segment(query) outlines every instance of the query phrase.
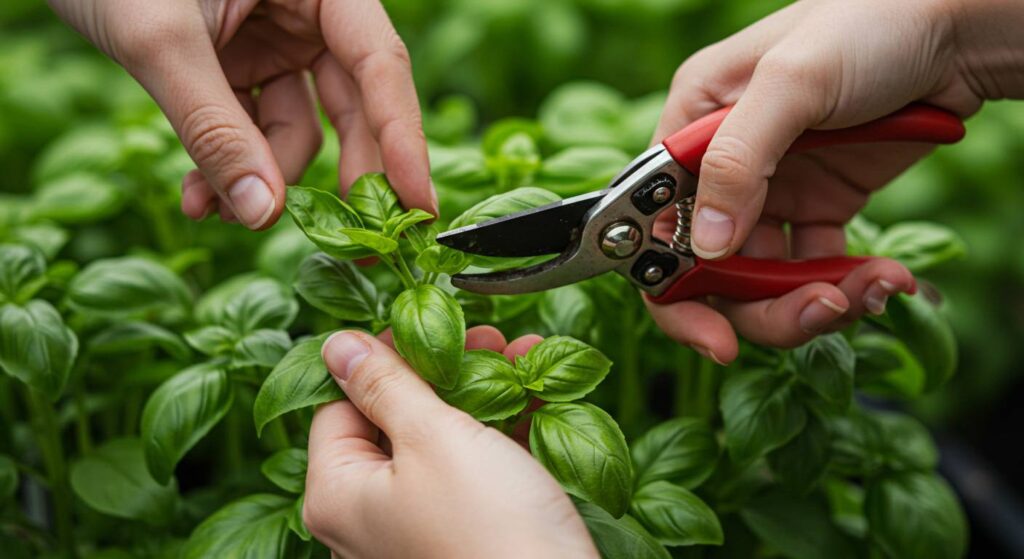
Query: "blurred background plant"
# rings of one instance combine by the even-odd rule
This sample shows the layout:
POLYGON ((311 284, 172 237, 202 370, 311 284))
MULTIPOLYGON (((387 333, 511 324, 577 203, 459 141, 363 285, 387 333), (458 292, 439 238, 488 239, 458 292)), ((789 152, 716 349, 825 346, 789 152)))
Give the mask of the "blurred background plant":
MULTIPOLYGON (((412 54, 444 215, 452 216, 489 195, 530 183, 567 196, 597 188, 647 143, 673 72, 687 56, 787 3, 777 0, 390 0, 385 3, 412 54)), ((127 75, 66 28, 39 1, 5 0, 0 6, 0 216, 0 240, 33 244, 53 261, 48 273, 56 283, 90 260, 129 254, 156 258, 201 290, 254 268, 288 283, 309 248, 287 219, 268 233, 254 234, 211 220, 197 225, 183 218, 177 208, 180 179, 192 166, 163 117, 141 89, 127 75)), ((942 148, 873 199, 863 215, 882 227, 910 220, 930 220, 950 227, 966 242, 965 256, 929 270, 927 277, 947 301, 944 308, 959 342, 958 374, 942 389, 913 403, 913 411, 941 435, 965 440, 1021 495, 1024 454, 1016 437, 1024 421, 1024 386, 1018 365, 1024 361, 1024 253, 1019 246, 1024 234, 1024 105, 997 101, 967 122, 968 138, 957 146, 942 148)), ((689 353, 621 358, 611 351, 617 362, 637 363, 636 384, 624 387, 631 396, 595 394, 617 410, 627 431, 640 429, 682 407, 693 411, 702 403, 658 399, 676 381, 658 374, 689 353), (633 394, 649 400, 650 406, 627 410, 633 394)), ((302 182, 320 186, 336 184, 337 141, 328 133, 323 151, 302 182)), ((513 331, 523 306, 498 299, 480 306, 477 320, 500 319, 513 331)), ((627 309, 623 327, 658 339, 639 309, 627 309)), ((560 307, 540 305, 540 320, 555 331, 560 307)), ((983 531, 974 529, 973 551, 992 556, 983 531)), ((600 313, 601 295, 582 291, 566 297, 594 297, 600 313)))

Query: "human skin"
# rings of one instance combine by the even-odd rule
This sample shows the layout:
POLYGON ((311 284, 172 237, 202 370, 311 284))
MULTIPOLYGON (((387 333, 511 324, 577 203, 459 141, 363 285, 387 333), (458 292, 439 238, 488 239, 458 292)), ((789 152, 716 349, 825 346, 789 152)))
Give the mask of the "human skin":
MULTIPOLYGON (((333 335, 323 346, 324 360, 348 399, 324 405, 315 414, 309 437, 309 459, 303 517, 312 534, 340 557, 381 558, 439 557, 449 559, 486 557, 595 558, 599 556, 580 516, 561 487, 519 442, 444 403, 391 347, 387 333, 379 340, 365 333, 350 331, 333 335)), ((524 354, 542 338, 527 335, 510 343, 493 327, 474 327, 467 332, 467 348, 503 352, 509 359, 524 354)))
POLYGON ((286 184, 296 183, 320 147, 322 136, 316 104, 317 98, 338 133, 341 148, 340 175, 342 192, 363 173, 385 170, 405 207, 437 212, 436 195, 430 182, 427 152, 408 54, 380 2, 365 0, 186 0, 171 2, 140 2, 129 0, 48 0, 61 17, 134 76, 158 103, 198 167, 183 178, 182 212, 198 220, 217 210, 225 221, 239 221, 251 229, 263 229, 275 223, 284 209, 286 184))
MULTIPOLYGON (((676 73, 654 140, 658 141, 699 118, 724 106, 735 106, 717 132, 702 161, 694 216, 692 244, 698 257, 718 260, 736 253, 765 258, 818 258, 845 254, 844 225, 866 204, 868 197, 930 151, 932 146, 911 143, 840 146, 782 158, 788 147, 804 130, 844 128, 879 118, 917 100, 968 118, 988 99, 1024 98, 1024 3, 1013 0, 805 0, 793 4, 687 59, 676 73)), ((782 347, 797 346, 818 334, 841 329, 866 313, 882 314, 888 296, 911 289, 911 273, 895 261, 881 260, 862 265, 837 286, 814 282, 779 298, 746 303, 721 300, 691 301, 662 306, 648 305, 656 321, 671 337, 722 363, 734 360, 739 350, 734 330, 753 342, 782 347)), ((672 224, 660 223, 663 236, 672 224)))

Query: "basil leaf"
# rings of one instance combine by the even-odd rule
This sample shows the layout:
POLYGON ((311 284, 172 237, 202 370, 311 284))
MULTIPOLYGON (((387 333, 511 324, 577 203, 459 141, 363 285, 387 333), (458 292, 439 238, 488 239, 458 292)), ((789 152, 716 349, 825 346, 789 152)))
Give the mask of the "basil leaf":
POLYGON ((196 303, 194 312, 195 320, 200 324, 222 324, 225 320, 226 307, 232 302, 234 298, 252 283, 263 278, 255 273, 247 273, 232 277, 213 287, 204 293, 196 303))
POLYGON ((720 407, 725 427, 727 448, 732 459, 741 464, 750 462, 767 452, 781 446, 790 440, 802 430, 806 421, 806 411, 793 395, 790 376, 766 370, 735 371, 724 382, 721 389, 720 407))
POLYGON ((449 230, 476 224, 492 219, 509 215, 521 211, 535 208, 561 200, 557 195, 546 190, 534 187, 523 187, 490 197, 471 207, 451 222, 449 230))
POLYGON ((816 337, 811 341, 796 349, 792 353, 796 367, 796 374, 826 401, 840 410, 846 410, 852 401, 856 360, 856 354, 844 336, 840 332, 816 337))
POLYGON ((349 239, 350 243, 367 248, 377 254, 384 255, 395 251, 399 248, 397 241, 378 233, 362 229, 354 228, 343 228, 338 230, 338 233, 349 239))
POLYGON ((309 256, 317 252, 317 247, 307 239, 301 230, 294 226, 292 222, 281 220, 275 227, 269 238, 260 245, 256 257, 257 268, 262 274, 276 279, 286 284, 291 284, 298 278, 302 277, 296 274, 302 262, 309 256))
POLYGON ((529 400, 528 393, 522 386, 514 367, 504 355, 490 350, 472 350, 465 353, 456 385, 451 390, 441 389, 438 394, 448 403, 468 413, 481 422, 504 419, 523 411, 529 400))
POLYGON ((668 546, 717 545, 723 544, 723 530, 716 515, 707 504, 688 490, 665 481, 656 481, 641 486, 633 497, 629 512, 661 543, 668 546))
POLYGON ((48 144, 35 161, 33 168, 33 177, 36 181, 45 182, 65 175, 84 170, 104 174, 113 171, 122 163, 122 139, 112 126, 96 125, 87 125, 70 130, 48 144))
POLYGON ((955 495, 946 482, 934 474, 922 473, 907 473, 868 481, 866 489, 864 508, 869 527, 869 538, 878 543, 891 557, 939 559, 964 557, 967 547, 967 527, 966 520, 955 495))
POLYGON ((615 421, 605 412, 592 404, 577 402, 546 405, 533 412, 529 440, 531 452, 548 470, 570 494, 597 504, 618 519, 626 512, 632 491, 633 477, 632 465, 624 436, 615 421))
POLYGON ((298 312, 298 304, 290 288, 271 278, 260 278, 254 280, 233 296, 225 307, 221 324, 230 328, 240 334, 247 334, 259 329, 270 329, 279 330, 287 328, 294 320, 298 312))
POLYGON ((768 462, 775 477, 787 488, 796 493, 806 493, 816 486, 824 474, 829 464, 831 437, 822 421, 812 414, 808 414, 806 425, 800 433, 787 443, 767 455, 768 462))
POLYGON ((287 192, 286 207, 296 224, 311 241, 324 252, 343 260, 355 259, 372 256, 373 252, 360 245, 353 243, 350 238, 338 232, 344 228, 359 228, 364 225, 356 211, 332 194, 317 189, 304 187, 290 187, 287 192))
POLYGON ((431 173, 431 177, 437 184, 447 186, 452 188, 467 189, 484 186, 492 182, 492 175, 480 150, 474 147, 456 146, 452 147, 431 144, 429 150, 431 173))
POLYGON ((16 494, 19 484, 19 476, 16 464, 7 454, 0 454, 0 504, 9 500, 16 494))
POLYGON ((289 448, 276 452, 263 462, 260 469, 264 476, 275 485, 283 490, 291 493, 300 494, 304 491, 308 457, 307 449, 289 448))
POLYGON ((434 218, 433 214, 417 208, 389 218, 383 225, 383 231, 384 235, 392 239, 396 239, 404 232, 411 227, 434 218))
POLYGON ((851 343, 857 357, 856 372, 857 385, 867 390, 884 394, 911 398, 920 395, 924 386, 925 374, 921 365, 904 343, 892 336, 876 332, 857 335, 851 343))
POLYGON ((636 486, 640 487, 661 480, 668 481, 686 488, 693 488, 698 486, 712 474, 718 459, 719 448, 714 433, 706 420, 691 418, 675 418, 657 425, 636 441, 631 448, 636 477, 636 486))
POLYGON ((383 320, 385 312, 382 302, 375 286, 353 263, 339 260, 322 253, 317 253, 306 258, 301 265, 295 285, 295 290, 312 306, 337 319, 356 322, 369 322, 375 320, 383 320))
POLYGON ((864 539, 867 533, 867 522, 863 511, 864 499, 864 490, 858 483, 850 482, 837 478, 826 478, 824 485, 825 493, 828 500, 833 523, 843 531, 853 537, 859 539, 864 539))
POLYGON ((870 221, 861 214, 856 214, 847 224, 845 228, 845 234, 847 242, 847 253, 851 255, 873 255, 872 248, 881 233, 880 227, 870 221))
POLYGON ((588 146, 584 147, 572 147, 558 152, 545 159, 537 174, 537 185, 553 192, 562 197, 570 197, 590 192, 604 187, 624 168, 629 164, 631 157, 621 149, 604 146, 588 146))
POLYGON ((602 557, 608 559, 624 558, 637 559, 671 559, 668 551, 638 522, 627 514, 616 519, 602 508, 589 502, 575 502, 576 507, 587 527, 602 557))
POLYGON ((434 109, 424 111, 423 118, 423 126, 425 134, 428 138, 449 144, 464 141, 473 133, 477 123, 477 111, 472 99, 462 95, 449 95, 440 99, 435 105, 434 109))
POLYGON ((30 214, 36 219, 52 220, 64 224, 77 224, 97 222, 120 213, 127 199, 120 187, 105 177, 87 172, 76 172, 44 183, 36 192, 30 214))
POLYGON ((349 205, 358 213, 366 227, 378 231, 383 231, 385 222, 394 217, 401 215, 402 211, 397 197, 385 175, 381 173, 368 173, 363 175, 353 183, 346 198, 349 205))
POLYGON ((301 341, 290 350, 270 373, 259 390, 254 403, 253 412, 256 429, 259 435, 267 423, 287 412, 340 399, 345 397, 322 361, 321 348, 329 334, 325 334, 301 341))
POLYGON ((233 401, 233 392, 226 372, 214 364, 201 364, 184 370, 167 380, 152 393, 144 406, 141 423, 141 437, 145 447, 145 458, 150 472, 159 483, 166 483, 171 478, 174 468, 183 455, 204 437, 227 413, 233 401))
POLYGON ((602 84, 591 82, 575 82, 560 86, 548 96, 539 108, 539 118, 545 132, 550 141, 557 146, 620 146, 625 148, 622 118, 626 102, 619 92, 602 84))
POLYGON ((425 272, 454 275, 462 271, 472 263, 472 256, 461 251, 435 244, 428 247, 419 254, 416 259, 416 265, 425 272))
POLYGON ((178 335, 164 328, 154 324, 138 321, 118 322, 101 331, 91 338, 88 344, 88 352, 95 355, 113 355, 139 352, 158 347, 177 360, 186 360, 191 354, 190 350, 178 335))
POLYGON ((858 411, 845 416, 833 418, 829 425, 833 433, 832 447, 832 467, 838 471, 853 476, 871 477, 886 472, 919 471, 929 471, 935 467, 938 461, 938 453, 926 428, 920 422, 906 415, 891 413, 858 411))
POLYGON ((465 320, 461 308, 451 295, 432 285, 421 285, 400 294, 392 306, 391 321, 395 346, 400 355, 407 360, 418 373, 431 383, 445 389, 451 389, 456 386, 463 357, 465 342, 465 320))
POLYGON ((578 340, 564 336, 556 336, 548 338, 531 348, 524 359, 529 365, 526 371, 520 370, 524 385, 531 389, 538 397, 546 401, 557 402, 573 401, 581 398, 593 390, 607 375, 611 368, 611 361, 598 350, 578 340))
POLYGON ((903 222, 887 228, 875 241, 872 247, 873 254, 898 260, 914 273, 918 273, 948 261, 963 257, 966 253, 966 243, 950 228, 936 223, 924 222, 903 222))
POLYGON ((12 231, 10 236, 12 240, 19 244, 25 245, 36 249, 48 260, 54 259, 67 242, 69 237, 68 231, 56 225, 45 222, 21 225, 12 231))
POLYGON ((235 344, 231 363, 231 367, 254 367, 273 368, 283 358, 292 346, 292 342, 287 332, 280 330, 261 329, 248 334, 235 344))
POLYGON ((70 482, 75 494, 91 508, 111 516, 142 521, 157 526, 166 524, 174 518, 178 501, 177 482, 172 478, 162 484, 155 481, 147 469, 141 442, 136 438, 113 439, 73 464, 70 471, 70 482))
POLYGON ((594 303, 591 298, 583 288, 577 285, 569 285, 552 290, 544 292, 539 309, 539 316, 544 325, 554 334, 560 334, 580 338, 587 338, 594 323, 595 313, 594 303))
POLYGON ((494 174, 500 189, 505 190, 532 183, 536 172, 540 167, 541 162, 539 150, 533 137, 523 132, 517 132, 503 139, 495 152, 488 154, 486 161, 488 166, 494 174))
POLYGON ((71 281, 67 298, 70 305, 78 311, 108 314, 131 314, 173 308, 187 308, 191 302, 191 294, 182 280, 166 267, 153 261, 135 257, 122 257, 96 261, 86 267, 71 281))
POLYGON ((0 306, 0 369, 40 392, 52 401, 56 401, 61 395, 78 352, 78 340, 72 330, 65 325, 60 315, 49 302, 38 300, 31 300, 24 307, 10 304, 0 306))
POLYGON ((765 493, 745 504, 739 513, 746 524, 762 541, 785 557, 796 559, 818 559, 825 557, 832 559, 853 559, 858 556, 855 545, 831 523, 827 506, 819 499, 810 497, 800 498, 776 490, 765 493))
POLYGON ((42 255, 37 251, 25 246, 9 244, 0 244, 0 304, 8 301, 14 303, 21 303, 28 300, 42 285, 41 281, 45 282, 46 263, 42 255))
POLYGON ((888 313, 896 335, 903 340, 918 359, 925 373, 924 391, 930 391, 944 384, 955 372, 957 361, 957 344, 950 325, 937 309, 922 296, 910 296, 902 294, 889 298, 888 313))
POLYGON ((238 334, 227 328, 220 326, 208 326, 187 332, 184 335, 188 344, 204 355, 213 356, 224 354, 231 351, 238 340, 238 334))
POLYGON ((288 518, 293 509, 293 500, 282 496, 267 494, 255 494, 240 499, 225 506, 206 519, 192 532, 181 553, 182 559, 203 559, 213 557, 251 558, 278 557, 291 557, 289 538, 288 518))
POLYGON ((305 525, 303 519, 304 493, 295 500, 291 514, 288 516, 288 528, 302 540, 308 542, 312 540, 312 536, 308 529, 305 525))

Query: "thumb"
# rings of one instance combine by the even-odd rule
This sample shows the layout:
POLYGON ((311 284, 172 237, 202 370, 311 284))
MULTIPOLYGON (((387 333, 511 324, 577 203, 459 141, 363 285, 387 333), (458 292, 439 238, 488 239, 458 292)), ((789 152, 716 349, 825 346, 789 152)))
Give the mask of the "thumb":
POLYGON ((397 447, 403 438, 427 432, 437 419, 446 415, 453 410, 438 397, 433 390, 397 353, 382 342, 365 333, 353 331, 341 331, 328 338, 323 347, 322 354, 327 367, 350 400, 369 421, 381 428, 397 447))
POLYGON ((131 52, 120 58, 127 68, 153 97, 166 115, 189 154, 220 199, 244 225, 251 229, 261 229, 275 222, 284 208, 285 194, 284 181, 267 140, 239 102, 224 74, 202 15, 198 12, 193 15, 182 14, 154 24, 153 38, 129 44, 131 52))
MULTIPOLYGON (((757 67, 746 90, 722 123, 708 147, 702 161, 694 212, 692 243, 695 254, 706 259, 722 258, 738 251, 759 219, 764 203, 770 178, 789 147, 803 131, 823 118, 821 111, 820 89, 790 78, 794 73, 765 57, 757 67)), ((796 74, 807 74, 806 68, 796 74)))

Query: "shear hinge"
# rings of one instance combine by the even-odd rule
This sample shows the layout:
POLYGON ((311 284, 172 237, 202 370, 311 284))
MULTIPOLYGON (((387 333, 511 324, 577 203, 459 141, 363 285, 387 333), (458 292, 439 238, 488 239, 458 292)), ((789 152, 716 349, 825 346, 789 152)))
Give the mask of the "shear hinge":
POLYGON ((680 201, 676 202, 677 221, 676 228, 672 238, 671 246, 673 250, 682 255, 687 256, 693 256, 691 241, 692 220, 695 201, 695 195, 678 200, 680 201))

